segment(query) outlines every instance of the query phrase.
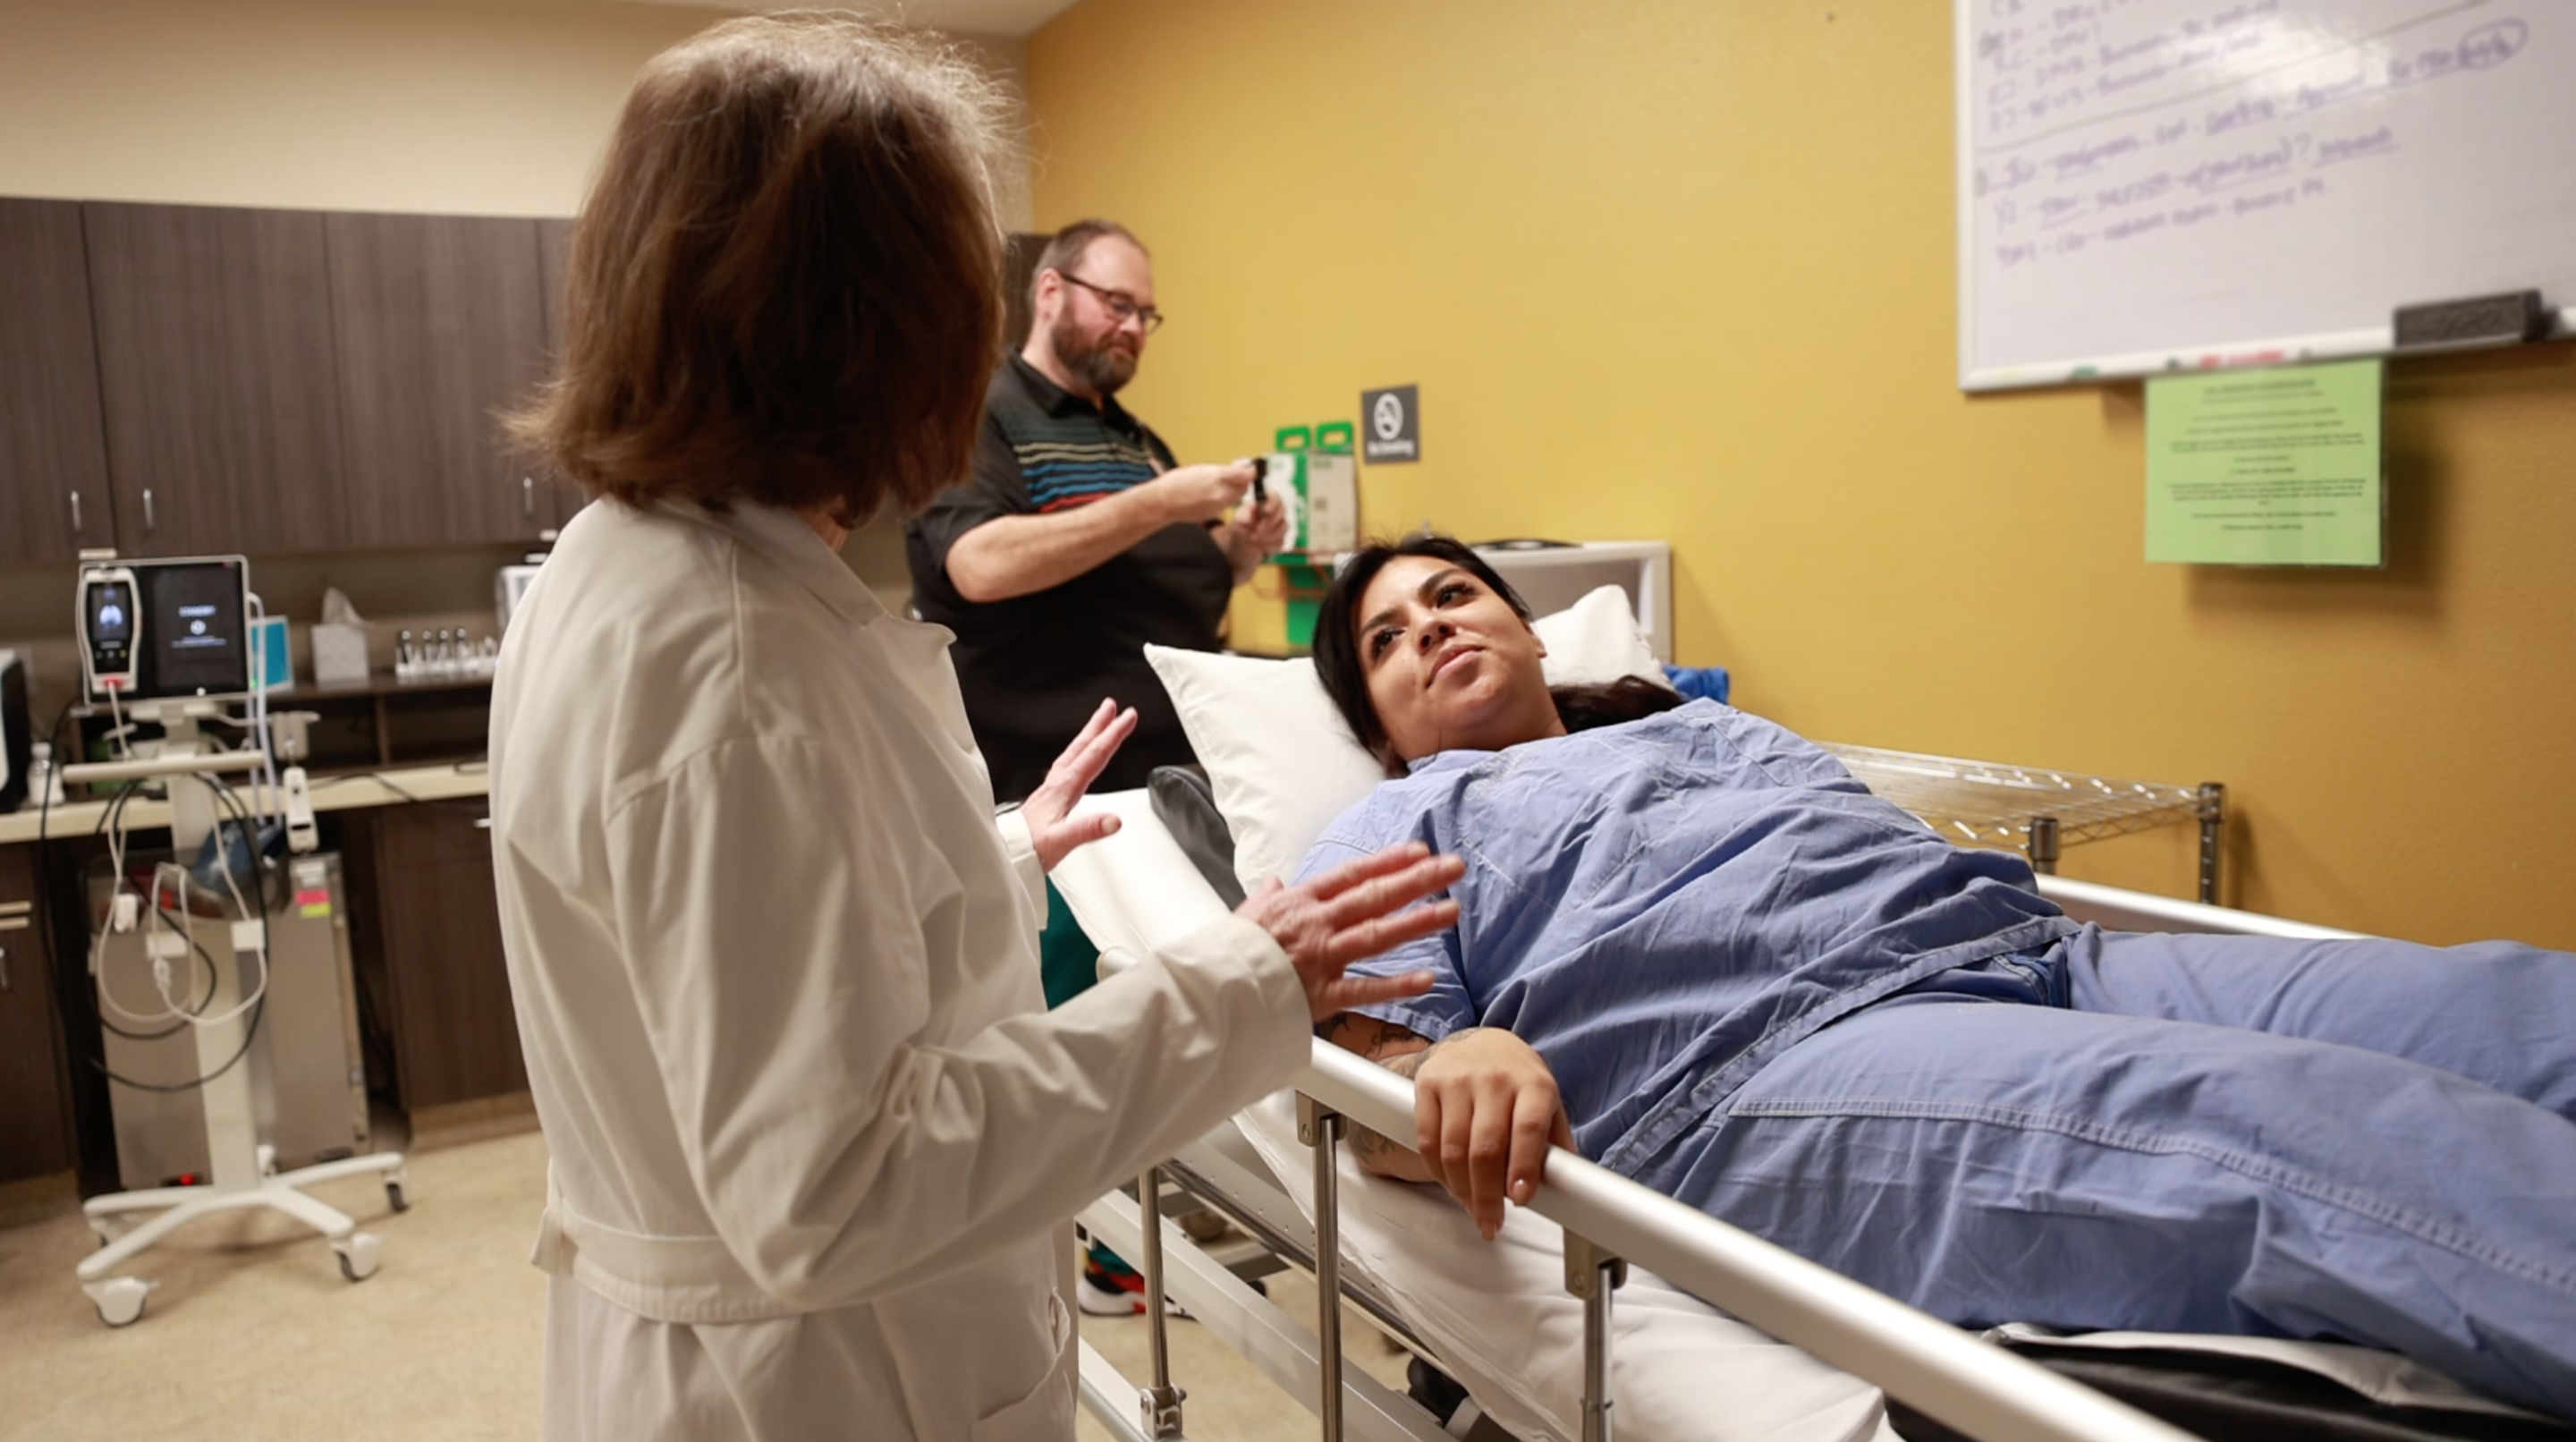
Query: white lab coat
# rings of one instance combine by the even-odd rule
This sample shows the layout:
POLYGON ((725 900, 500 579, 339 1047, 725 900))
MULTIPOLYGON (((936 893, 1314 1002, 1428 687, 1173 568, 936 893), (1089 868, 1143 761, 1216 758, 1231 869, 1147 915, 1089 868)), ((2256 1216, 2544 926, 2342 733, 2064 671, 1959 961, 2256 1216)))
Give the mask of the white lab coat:
POLYGON ((1292 966, 1260 929, 1231 918, 1053 1013, 1042 1013, 1036 942, 1044 893, 1024 826, 999 827, 939 628, 892 617, 797 517, 765 508, 628 507, 603 501, 573 520, 510 626, 493 700, 490 758, 494 853, 504 939, 530 1083, 553 1161, 535 1261, 550 1273, 544 1429, 549 1439, 1069 1439, 1072 1433, 1071 1317, 1055 1288, 1053 1239, 1078 1207, 1294 1073, 1308 1051, 1307 1005, 1292 966))

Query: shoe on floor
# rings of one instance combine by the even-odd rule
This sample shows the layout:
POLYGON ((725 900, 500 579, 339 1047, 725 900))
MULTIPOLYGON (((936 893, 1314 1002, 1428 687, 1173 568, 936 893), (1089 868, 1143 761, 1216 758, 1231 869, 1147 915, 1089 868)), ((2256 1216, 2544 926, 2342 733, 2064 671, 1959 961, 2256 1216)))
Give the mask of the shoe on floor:
MULTIPOLYGON (((1095 1275, 1087 1275, 1075 1284, 1077 1306, 1084 1315, 1107 1317, 1128 1317, 1144 1315, 1146 1307, 1141 1278, 1117 1279, 1136 1283, 1133 1288, 1119 1285, 1117 1281, 1107 1281, 1095 1275)), ((1187 1320, 1192 1316, 1180 1303, 1166 1295, 1165 1310, 1167 1316, 1187 1320)))

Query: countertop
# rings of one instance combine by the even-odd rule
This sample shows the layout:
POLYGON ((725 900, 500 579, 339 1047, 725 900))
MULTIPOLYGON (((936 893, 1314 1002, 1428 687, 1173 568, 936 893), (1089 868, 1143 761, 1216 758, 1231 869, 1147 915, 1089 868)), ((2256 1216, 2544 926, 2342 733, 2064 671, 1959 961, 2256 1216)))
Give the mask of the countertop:
MULTIPOLYGON (((486 796, 489 776, 482 762, 472 761, 319 777, 310 783, 311 802, 316 813, 389 805, 486 796)), ((0 846, 38 840, 40 823, 48 837, 87 835, 98 827, 107 809, 106 802, 90 801, 55 807, 44 817, 33 804, 0 817, 0 846)), ((128 829, 167 827, 170 813, 166 801, 138 798, 128 802, 122 817, 128 829)))

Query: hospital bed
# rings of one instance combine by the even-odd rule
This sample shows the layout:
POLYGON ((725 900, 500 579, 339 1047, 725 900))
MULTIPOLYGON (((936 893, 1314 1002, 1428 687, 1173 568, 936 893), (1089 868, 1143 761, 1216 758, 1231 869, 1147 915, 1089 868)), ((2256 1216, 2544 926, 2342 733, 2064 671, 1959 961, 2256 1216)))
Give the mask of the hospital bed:
MULTIPOLYGON (((1145 1273, 1152 1376, 1135 1386, 1085 1344, 1079 1378, 1085 1408, 1120 1439, 1184 1437, 1185 1393, 1169 1373, 1164 1296, 1318 1415, 1324 1438, 1409 1439, 1502 1435, 1530 1442, 1626 1437, 1781 1442, 1922 1442, 1959 1437, 2085 1442, 2165 1442, 2185 1436, 2344 1439, 2576 1439, 2576 1431, 2491 1401, 2401 1358, 2365 1349, 2252 1338, 2106 1334, 2059 1338, 2026 1326, 1972 1336, 1560 1150, 1551 1156, 1546 1186, 1488 1245, 1445 1193, 1365 1175, 1334 1141, 1353 1124, 1402 1140, 1412 1134, 1410 1082, 1320 1041, 1297 1083, 1146 1174, 1135 1198, 1113 1193, 1084 1211, 1084 1226, 1145 1273), (1220 1211, 1282 1262, 1313 1272, 1321 1295, 1346 1297, 1391 1338, 1464 1387, 1470 1402, 1447 1419, 1342 1362, 1339 1309, 1321 1306, 1315 1327, 1282 1311, 1163 1216, 1166 1194, 1220 1211), (2114 1392, 2191 1423, 2188 1432, 2115 1399, 2114 1392)), ((1121 817, 1121 831, 1066 858, 1054 880, 1112 971, 1224 914, 1226 906, 1138 790, 1086 801, 1121 817)), ((2349 933, 2046 876, 2039 886, 2071 914, 2113 928, 2331 937, 2349 933)))

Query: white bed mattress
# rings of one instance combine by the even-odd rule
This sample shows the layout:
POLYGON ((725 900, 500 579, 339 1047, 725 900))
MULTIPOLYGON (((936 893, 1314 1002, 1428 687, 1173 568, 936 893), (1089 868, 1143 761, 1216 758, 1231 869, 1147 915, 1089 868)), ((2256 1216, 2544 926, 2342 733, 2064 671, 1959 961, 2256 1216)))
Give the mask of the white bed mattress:
MULTIPOLYGON (((1578 1436, 1582 1333, 1581 1306, 1564 1290, 1562 1233, 1544 1217, 1510 1208, 1500 1240, 1488 1244, 1444 1192, 1366 1175, 1346 1155, 1340 1159, 1341 1225, 1345 1263, 1388 1300, 1491 1417, 1527 1442, 1578 1436)), ((1893 1437, 1878 1388, 1824 1364, 1640 1272, 1617 1299, 1612 1390, 1622 1437, 1713 1442, 1842 1442, 1893 1437)), ((1129 790, 1084 802, 1121 817, 1122 831, 1067 858, 1053 878, 1094 943, 1140 953, 1177 939, 1223 915, 1226 908, 1152 814, 1147 793, 1129 790)), ((2062 1344, 2255 1355, 2320 1373, 2384 1403, 2513 1413, 2403 1358, 2357 1348, 2234 1337, 2185 1337, 2122 1333, 2063 1339, 2062 1344)), ((1239 1115, 1236 1122, 1304 1212, 1311 1214, 1311 1153, 1297 1140, 1293 1096, 1283 1091, 1239 1115)))

